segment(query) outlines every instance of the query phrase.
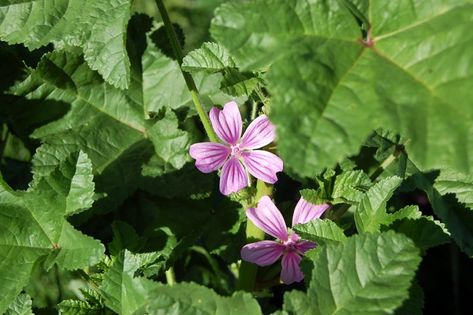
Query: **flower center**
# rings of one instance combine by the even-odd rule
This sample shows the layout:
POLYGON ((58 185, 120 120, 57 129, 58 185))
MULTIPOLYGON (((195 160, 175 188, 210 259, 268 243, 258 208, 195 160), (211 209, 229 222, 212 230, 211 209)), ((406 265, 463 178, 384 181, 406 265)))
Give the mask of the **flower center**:
POLYGON ((231 155, 236 157, 239 158, 241 157, 241 153, 244 151, 241 149, 239 144, 235 144, 237 145, 232 145, 231 148, 231 155))
POLYGON ((285 252, 293 252, 298 251, 297 244, 300 238, 296 233, 291 233, 293 234, 290 234, 287 241, 283 242, 283 244, 285 247, 285 252))

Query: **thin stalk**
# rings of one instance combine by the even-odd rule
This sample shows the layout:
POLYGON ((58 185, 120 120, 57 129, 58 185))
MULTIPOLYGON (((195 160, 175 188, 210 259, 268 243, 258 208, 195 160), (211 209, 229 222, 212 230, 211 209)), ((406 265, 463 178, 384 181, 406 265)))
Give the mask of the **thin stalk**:
POLYGON ((387 169, 389 165, 395 161, 398 157, 400 153, 396 150, 395 152, 388 156, 370 176, 370 178, 373 182, 381 173, 383 173, 385 169, 387 169))
MULTIPOLYGON (((247 291, 251 291, 255 288, 255 284, 257 272, 257 265, 242 260, 239 271, 239 276, 237 285, 237 289, 247 291)), ((248 219, 246 229, 246 239, 247 243, 250 243, 262 240, 264 241, 265 233, 257 227, 248 219)), ((270 196, 273 190, 273 186, 265 183, 259 180, 257 182, 257 191, 255 197, 255 205, 262 197, 267 195, 270 196)))
POLYGON ((256 118, 258 103, 255 101, 252 102, 251 118, 250 116, 251 121, 252 121, 256 118))
POLYGON ((167 270, 166 269, 165 273, 167 284, 169 284, 171 286, 175 284, 176 283, 174 270, 172 266, 167 270))
POLYGON ((156 0, 156 4, 163 20, 164 26, 170 42, 174 55, 178 62, 183 76, 186 83, 187 87, 191 94, 192 100, 195 106, 196 110, 203 125, 206 133, 210 141, 214 142, 218 142, 218 139, 212 127, 209 119, 199 98, 198 90, 194 81, 191 74, 187 72, 183 71, 181 66, 183 61, 183 53, 174 28, 172 24, 167 11, 162 0, 156 0))
POLYGON ((267 99, 264 95, 260 88, 258 87, 256 87, 255 92, 258 97, 263 104, 264 106, 264 110, 265 114, 269 114, 270 108, 269 103, 266 101, 267 99))

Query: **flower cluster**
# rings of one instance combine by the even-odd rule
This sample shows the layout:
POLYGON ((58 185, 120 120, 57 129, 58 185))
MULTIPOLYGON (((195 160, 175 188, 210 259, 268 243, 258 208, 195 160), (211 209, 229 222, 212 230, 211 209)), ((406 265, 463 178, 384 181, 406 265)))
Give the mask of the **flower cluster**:
MULTIPOLYGON (((205 173, 221 170, 220 179, 220 190, 222 194, 227 195, 238 191, 250 185, 249 174, 267 183, 274 184, 277 180, 277 173, 283 171, 283 161, 273 153, 260 149, 275 141, 275 128, 266 115, 262 115, 251 122, 242 136, 242 120, 238 105, 234 102, 226 103, 223 109, 212 108, 209 115, 213 129, 222 143, 206 142, 193 144, 190 148, 190 156, 196 160, 195 164, 198 169, 205 173)), ((251 208, 247 210, 246 215, 254 224, 266 233, 276 238, 276 241, 265 240, 245 245, 241 251, 242 259, 260 266, 266 266, 275 263, 282 255, 282 262, 281 281, 287 284, 301 281, 303 277, 299 264, 305 252, 315 247, 315 243, 303 240, 295 233, 288 229, 280 212, 267 195, 259 200, 257 208, 251 208)), ((318 218, 329 208, 329 204, 314 205, 301 198, 295 208, 291 225, 306 223, 311 220, 318 218)))

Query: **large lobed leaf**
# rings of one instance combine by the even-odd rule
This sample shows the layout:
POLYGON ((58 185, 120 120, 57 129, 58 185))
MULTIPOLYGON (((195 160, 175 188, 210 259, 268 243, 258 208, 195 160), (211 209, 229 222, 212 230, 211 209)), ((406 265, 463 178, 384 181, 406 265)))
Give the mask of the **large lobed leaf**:
POLYGON ((283 1, 259 0, 243 2, 230 2, 218 8, 211 29, 213 36, 234 54, 246 69, 259 69, 266 65, 271 65, 267 78, 270 91, 273 95, 271 118, 278 127, 278 149, 288 169, 300 175, 311 176, 316 170, 333 165, 348 155, 354 154, 372 130, 382 126, 399 132, 407 139, 406 146, 412 160, 423 169, 446 168, 468 173, 473 167, 473 126, 470 122, 473 118, 473 91, 470 87, 473 83, 473 59, 469 53, 473 48, 473 3, 468 0, 384 1, 365 2, 361 10, 369 21, 370 27, 367 37, 363 38, 358 23, 341 1, 333 0, 310 1, 296 0, 283 1))
POLYGON ((313 260, 314 267, 311 276, 310 286, 306 295, 300 292, 294 291, 286 293, 284 309, 290 314, 321 314, 325 315, 334 314, 391 314, 407 298, 410 285, 420 261, 419 251, 410 239, 402 235, 390 231, 385 233, 368 233, 351 237, 346 242, 338 243, 329 243, 316 250, 313 260))
POLYGON ((128 88, 130 81, 130 63, 126 49, 126 35, 127 25, 130 18, 132 1, 128 0, 85 1, 77 0, 28 0, 18 1, 0 0, 0 38, 11 44, 22 43, 31 50, 52 43, 58 46, 81 46, 88 64, 92 69, 96 70, 110 83, 119 88, 128 88))
POLYGON ((99 262, 104 252, 104 247, 99 241, 84 235, 67 222, 66 217, 90 207, 93 201, 92 165, 86 154, 81 152, 72 155, 46 174, 35 176, 30 188, 26 191, 12 191, 4 181, 0 179, 0 212, 2 228, 0 230, 0 256, 2 260, 0 264, 0 290, 2 298, 0 302, 0 312, 4 311, 8 305, 28 282, 34 264, 44 259, 44 266, 49 269, 54 263, 65 269, 74 269, 86 267, 99 262), (77 194, 80 189, 81 195, 77 194))
MULTIPOLYGON (((190 159, 187 152, 190 144, 189 133, 180 129, 178 119, 170 108, 176 109, 186 105, 174 103, 164 104, 168 109, 156 119, 148 119, 148 108, 145 101, 155 97, 159 98, 159 94, 180 72, 179 68, 174 68, 172 77, 167 77, 168 71, 158 84, 145 88, 142 83, 145 77, 149 76, 148 71, 160 74, 160 70, 176 63, 163 55, 152 46, 145 50, 143 60, 151 55, 160 57, 160 68, 156 66, 146 68, 142 71, 137 68, 133 73, 133 82, 127 91, 120 90, 108 84, 95 72, 89 68, 80 54, 62 51, 54 52, 43 57, 37 68, 20 84, 14 89, 14 93, 32 102, 43 104, 58 103, 64 106, 70 106, 69 112, 62 118, 38 129, 33 133, 33 137, 40 139, 43 143, 34 162, 34 167, 37 173, 42 174, 57 165, 57 161, 77 150, 82 150, 89 156, 92 162, 98 191, 107 193, 108 198, 100 201, 101 208, 109 210, 118 205, 137 188, 141 179, 142 166, 154 155, 160 162, 159 166, 163 172, 179 169, 190 159)), ((179 93, 183 95, 188 92, 184 85, 180 87, 179 93)))

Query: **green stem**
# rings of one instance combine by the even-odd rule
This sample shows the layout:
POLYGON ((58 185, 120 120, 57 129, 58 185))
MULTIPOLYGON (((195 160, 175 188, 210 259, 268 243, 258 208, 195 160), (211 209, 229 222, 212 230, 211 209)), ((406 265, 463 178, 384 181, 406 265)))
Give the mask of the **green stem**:
POLYGON ((176 283, 174 270, 172 266, 167 270, 166 269, 165 273, 167 284, 172 286, 173 285, 176 283))
MULTIPOLYGON (((257 265, 247 262, 242 260, 239 271, 239 276, 237 285, 237 289, 241 290, 250 291, 254 291, 257 272, 257 265)), ((257 227, 248 219, 246 229, 246 239, 247 243, 250 243, 262 240, 264 241, 265 233, 257 227)), ((259 180, 257 182, 257 191, 255 196, 254 205, 255 206, 261 197, 266 195, 270 196, 273 190, 273 186, 265 183, 259 180)))
POLYGON ((196 110, 203 125, 207 135, 210 141, 214 142, 218 142, 218 139, 212 127, 209 119, 199 98, 198 90, 194 81, 191 74, 182 70, 183 54, 182 49, 180 45, 174 28, 172 24, 167 11, 162 0, 156 0, 156 4, 163 20, 164 26, 167 34, 174 54, 179 64, 180 68, 188 89, 190 91, 193 103, 194 103, 196 110))

